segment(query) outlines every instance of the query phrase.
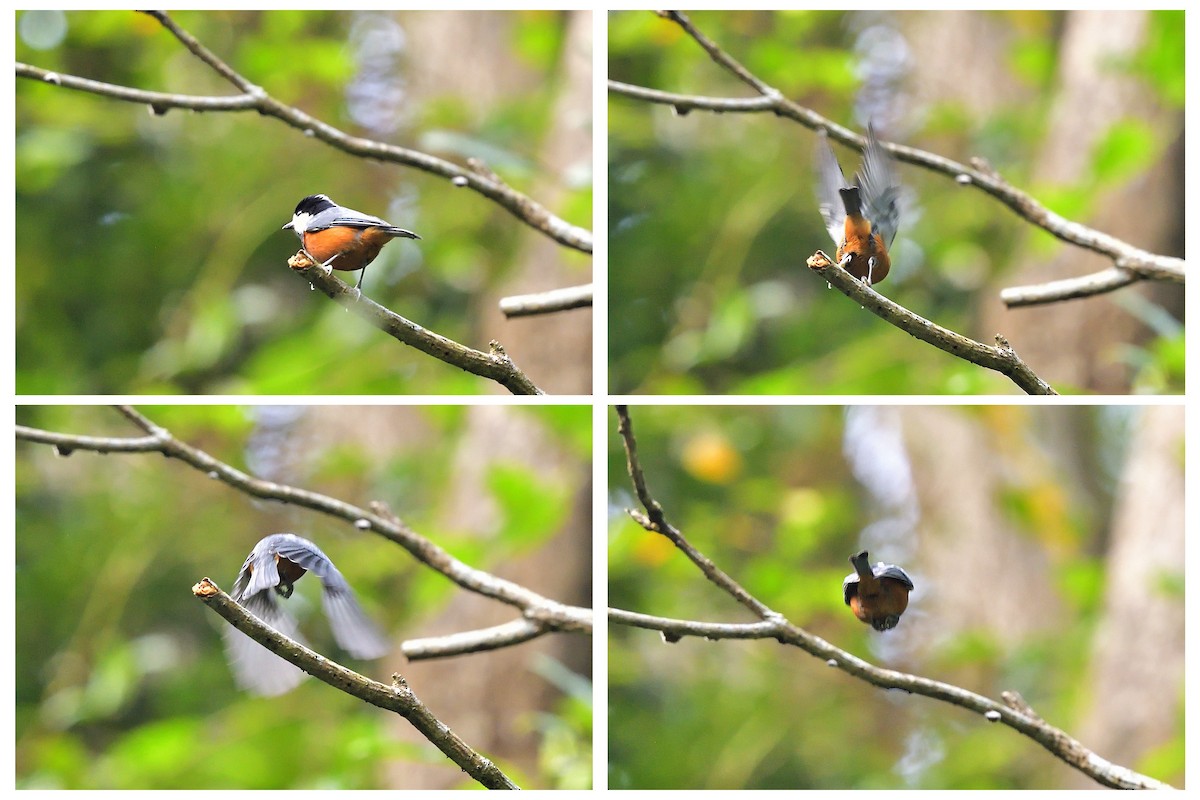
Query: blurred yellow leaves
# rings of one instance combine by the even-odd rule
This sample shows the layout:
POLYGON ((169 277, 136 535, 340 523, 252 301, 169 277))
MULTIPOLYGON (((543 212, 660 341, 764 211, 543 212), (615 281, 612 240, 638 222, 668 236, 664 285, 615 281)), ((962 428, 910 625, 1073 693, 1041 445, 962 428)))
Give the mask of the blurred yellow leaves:
POLYGON ((694 478, 710 483, 723 485, 732 482, 740 475, 743 465, 740 454, 732 445, 727 437, 716 431, 707 431, 692 435, 685 443, 682 455, 682 462, 685 469, 694 478))

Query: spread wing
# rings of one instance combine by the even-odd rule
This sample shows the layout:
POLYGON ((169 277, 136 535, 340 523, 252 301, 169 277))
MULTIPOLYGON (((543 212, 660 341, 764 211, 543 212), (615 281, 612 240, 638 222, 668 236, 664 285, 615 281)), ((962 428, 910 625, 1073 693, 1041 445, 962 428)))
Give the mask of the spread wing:
POLYGON ((248 599, 253 597, 277 585, 279 581, 277 565, 271 553, 263 546, 265 539, 256 546, 244 563, 234 584, 232 595, 233 599, 248 607, 248 599))
POLYGON ((336 641, 341 648, 357 658, 372 659, 381 657, 391 649, 391 644, 358 604, 348 583, 332 562, 316 545, 289 534, 286 539, 277 544, 276 551, 279 555, 296 563, 321 579, 324 588, 323 595, 324 606, 336 641))
POLYGON ((834 242, 840 245, 845 235, 845 213, 839 190, 847 186, 843 173, 829 143, 827 132, 823 129, 818 132, 818 139, 815 157, 816 181, 816 190, 820 213, 834 242))
MULTIPOLYGON (((227 656, 237 684, 246 691, 265 696, 279 695, 291 690, 303 680, 305 673, 293 665, 277 656, 232 626, 224 626, 223 634, 226 644, 227 656)), ((243 604, 246 610, 266 624, 303 645, 304 639, 299 635, 295 619, 276 603, 272 592, 261 591, 251 595, 243 604)))
POLYGON ((878 140, 872 125, 868 124, 867 140, 862 167, 856 178, 861 190, 864 216, 871 222, 873 230, 883 238, 885 246, 890 247, 897 233, 899 221, 899 198, 900 190, 891 159, 878 140))

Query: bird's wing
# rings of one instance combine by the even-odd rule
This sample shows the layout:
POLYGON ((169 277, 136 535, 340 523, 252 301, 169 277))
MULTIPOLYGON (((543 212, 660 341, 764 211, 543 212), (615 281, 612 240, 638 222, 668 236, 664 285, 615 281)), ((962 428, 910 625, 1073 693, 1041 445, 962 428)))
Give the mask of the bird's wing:
MULTIPOLYGON (((279 695, 292 689, 303 680, 305 673, 295 666, 279 657, 232 626, 226 626, 223 633, 226 645, 227 656, 237 684, 246 691, 265 696, 279 695)), ((249 596, 244 605, 247 611, 272 628, 304 645, 304 639, 299 635, 296 622, 274 599, 270 592, 259 592, 249 596)))
POLYGON ((315 544, 294 536, 278 545, 276 550, 280 555, 298 564, 321 579, 324 589, 323 596, 325 609, 335 638, 341 648, 357 658, 368 659, 379 658, 391 649, 391 645, 357 603, 351 587, 329 558, 315 544))
POLYGON ((881 579, 886 578, 897 580, 906 586, 910 592, 914 589, 914 585, 911 579, 903 569, 894 565, 886 565, 881 562, 874 567, 874 572, 877 577, 881 579))
POLYGON ((852 597, 857 593, 859 578, 856 573, 852 573, 843 580, 843 596, 845 605, 849 605, 852 597))
POLYGON ((259 542, 244 563, 235 582, 232 598, 244 605, 248 604, 246 600, 279 584, 279 578, 277 565, 268 545, 268 540, 275 537, 268 537, 259 542))
POLYGON ((326 584, 324 595, 324 606, 335 638, 341 648, 355 657, 362 659, 373 659, 381 657, 391 650, 391 643, 362 609, 349 589, 337 590, 326 584))
POLYGON ((847 186, 843 173, 829 143, 827 132, 823 129, 818 132, 818 139, 815 157, 816 180, 816 191, 819 209, 834 243, 840 245, 845 233, 845 213, 839 190, 847 186))
POLYGON ((880 235, 886 247, 890 247, 897 233, 899 224, 899 201, 900 189, 891 159, 878 140, 872 125, 868 124, 866 145, 862 167, 857 176, 857 182, 862 191, 863 214, 872 223, 872 229, 880 235))

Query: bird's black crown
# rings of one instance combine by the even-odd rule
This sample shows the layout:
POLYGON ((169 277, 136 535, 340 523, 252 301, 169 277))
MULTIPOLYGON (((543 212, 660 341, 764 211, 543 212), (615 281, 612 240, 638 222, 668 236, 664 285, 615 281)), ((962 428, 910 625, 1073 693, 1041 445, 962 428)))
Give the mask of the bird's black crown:
POLYGON ((294 214, 305 214, 313 216, 327 209, 335 206, 335 203, 327 196, 323 194, 317 194, 308 196, 301 200, 296 207, 294 214))

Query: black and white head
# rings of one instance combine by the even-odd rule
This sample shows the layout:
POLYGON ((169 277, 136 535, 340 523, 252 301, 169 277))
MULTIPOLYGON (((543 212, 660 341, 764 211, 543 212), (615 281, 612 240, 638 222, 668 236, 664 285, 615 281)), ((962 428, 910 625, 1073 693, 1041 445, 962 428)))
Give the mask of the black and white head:
POLYGON ((322 194, 308 196, 301 200, 296 207, 291 221, 283 226, 283 229, 291 228, 299 235, 306 231, 311 220, 319 214, 337 205, 327 196, 322 194))

